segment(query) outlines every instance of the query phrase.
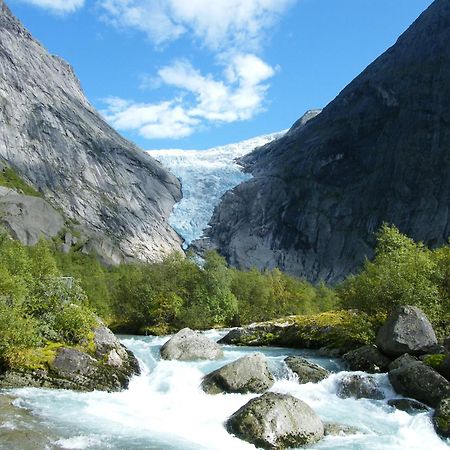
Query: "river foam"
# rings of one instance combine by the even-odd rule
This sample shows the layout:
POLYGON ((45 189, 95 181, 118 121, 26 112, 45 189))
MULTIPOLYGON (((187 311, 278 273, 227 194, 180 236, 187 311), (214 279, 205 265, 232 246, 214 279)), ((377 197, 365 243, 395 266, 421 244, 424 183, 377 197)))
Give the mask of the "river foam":
MULTIPOLYGON (((327 437, 311 449, 378 450, 402 450, 449 449, 448 445, 434 434, 429 413, 410 415, 387 406, 387 398, 395 397, 386 375, 375 375, 385 390, 386 400, 341 399, 336 396, 337 383, 345 374, 337 361, 319 356, 310 351, 270 348, 260 349, 226 346, 224 359, 218 361, 184 362, 159 360, 159 348, 168 338, 136 337, 123 337, 122 342, 135 352, 140 361, 142 374, 133 378, 127 391, 115 393, 96 392, 88 393, 29 388, 10 391, 17 398, 15 404, 32 412, 42 426, 48 428, 58 438, 53 441, 56 448, 102 450, 100 449, 129 450, 145 449, 172 450, 206 449, 211 450, 250 449, 254 447, 228 434, 223 425, 227 418, 255 395, 228 394, 211 396, 199 389, 203 375, 246 354, 261 350, 267 357, 277 380, 271 391, 291 394, 307 402, 323 420, 356 427, 361 432, 347 436, 327 437), (334 372, 329 378, 317 384, 299 384, 282 360, 289 354, 300 354, 334 372)), ((208 333, 210 337, 219 338, 221 333, 214 331, 208 333)))

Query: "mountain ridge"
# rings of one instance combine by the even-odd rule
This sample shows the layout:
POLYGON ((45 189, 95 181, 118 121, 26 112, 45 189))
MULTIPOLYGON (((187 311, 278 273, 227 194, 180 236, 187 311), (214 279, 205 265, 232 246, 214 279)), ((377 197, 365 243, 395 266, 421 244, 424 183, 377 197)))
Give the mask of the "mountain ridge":
POLYGON ((54 206, 62 210, 67 218, 86 236, 85 249, 99 254, 106 262, 115 263, 131 259, 158 260, 174 251, 181 251, 181 240, 166 222, 174 204, 181 198, 181 188, 178 180, 158 163, 111 128, 88 102, 71 66, 59 57, 51 55, 32 36, 13 15, 4 2, 0 0, 0 159, 32 185, 54 206))
POLYGON ((231 264, 240 267, 279 268, 314 281, 324 280, 333 283, 358 270, 365 258, 372 257, 376 231, 383 222, 394 224, 404 233, 431 246, 444 244, 450 234, 450 166, 448 145, 450 134, 450 59, 447 50, 450 46, 450 5, 448 1, 436 0, 393 45, 362 72, 319 114, 299 129, 293 128, 282 139, 240 159, 254 177, 226 194, 214 214, 207 234, 211 246, 218 248, 231 264))

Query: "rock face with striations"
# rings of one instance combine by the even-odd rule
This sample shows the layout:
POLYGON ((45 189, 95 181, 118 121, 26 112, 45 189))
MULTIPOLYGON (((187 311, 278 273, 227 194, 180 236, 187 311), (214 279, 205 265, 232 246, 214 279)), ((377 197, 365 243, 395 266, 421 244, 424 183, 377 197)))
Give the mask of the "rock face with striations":
POLYGON ((174 204, 182 198, 178 180, 153 159, 117 134, 101 117, 88 102, 71 67, 60 58, 49 54, 30 34, 12 14, 4 2, 0 0, 0 159, 43 194, 48 201, 63 211, 67 218, 80 224, 89 240, 85 248, 96 252, 108 262, 120 262, 127 259, 157 260, 175 250, 181 250, 181 240, 166 222, 174 204))
POLYGON ((272 268, 279 267, 293 274, 306 276, 311 282, 321 279, 331 282, 339 281, 359 267, 367 256, 373 255, 374 233, 384 221, 395 225, 403 232, 430 245, 445 244, 450 234, 450 154, 448 147, 450 136, 450 1, 436 0, 398 40, 396 44, 376 60, 339 94, 322 112, 306 122, 298 123, 282 138, 257 150, 240 161, 254 177, 226 194, 216 210, 206 233, 210 241, 233 265, 244 267, 272 268))

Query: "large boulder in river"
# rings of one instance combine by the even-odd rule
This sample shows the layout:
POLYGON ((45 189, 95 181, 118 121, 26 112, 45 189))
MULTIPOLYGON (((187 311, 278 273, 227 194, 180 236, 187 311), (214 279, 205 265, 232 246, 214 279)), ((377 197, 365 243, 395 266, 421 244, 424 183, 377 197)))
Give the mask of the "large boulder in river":
POLYGON ((348 398, 352 397, 357 399, 364 398, 378 400, 384 399, 385 395, 374 378, 370 376, 364 376, 356 374, 351 374, 343 377, 339 382, 337 392, 338 397, 343 398, 348 398))
POLYGON ((389 371, 389 364, 393 361, 385 355, 376 347, 372 345, 367 345, 346 353, 342 357, 351 371, 362 371, 370 373, 381 373, 389 371))
POLYGON ((329 376, 330 372, 322 367, 318 365, 311 362, 304 358, 296 356, 289 356, 284 360, 287 366, 298 376, 298 380, 300 384, 309 383, 309 382, 316 383, 321 381, 329 376))
POLYGON ((429 408, 423 403, 416 400, 405 398, 398 398, 396 399, 391 399, 387 402, 389 406, 393 407, 398 410, 404 411, 410 414, 419 413, 419 412, 428 411, 429 408))
POLYGON ((377 335, 376 342, 379 349, 385 354, 396 357, 405 353, 416 354, 422 354, 427 353, 428 349, 436 345, 437 341, 436 335, 431 324, 425 314, 419 308, 411 306, 400 306, 392 313, 386 322, 380 329, 377 335))
POLYGON ((42 354, 46 356, 44 361, 35 364, 36 368, 32 366, 17 367, 7 370, 0 375, 0 388, 17 387, 42 387, 89 391, 97 390, 112 391, 118 391, 128 387, 129 381, 133 375, 139 374, 139 365, 134 355, 124 347, 108 328, 102 325, 94 330, 93 349, 81 346, 77 348, 69 347, 50 347, 42 350, 42 354))
POLYGON ((202 383, 202 389, 209 394, 228 393, 262 393, 269 389, 274 383, 274 378, 267 365, 266 359, 261 353, 245 356, 214 371, 204 377, 202 383))
POLYGON ((441 401, 437 407, 433 416, 433 422, 435 426, 436 431, 442 436, 446 438, 450 438, 450 396, 441 401))
POLYGON ((210 360, 214 360, 223 357, 223 351, 219 345, 205 336, 188 328, 185 328, 181 330, 165 343, 161 348, 161 358, 168 360, 178 360, 187 361, 203 359, 210 360))
POLYGON ((270 392, 251 400, 231 416, 226 423, 227 430, 241 439, 251 443, 260 448, 269 449, 280 449, 297 447, 318 442, 324 435, 324 425, 314 411, 304 402, 292 396, 270 392))
POLYGON ((419 361, 410 360, 410 362, 405 362, 389 372, 389 379, 396 392, 407 397, 410 397, 424 403, 430 407, 435 408, 443 398, 450 396, 450 382, 432 368, 419 361))

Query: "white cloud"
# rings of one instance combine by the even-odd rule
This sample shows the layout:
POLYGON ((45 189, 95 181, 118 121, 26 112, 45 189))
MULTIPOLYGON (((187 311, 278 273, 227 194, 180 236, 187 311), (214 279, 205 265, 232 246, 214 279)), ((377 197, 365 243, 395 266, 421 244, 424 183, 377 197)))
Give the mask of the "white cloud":
POLYGON ((216 123, 228 123, 250 119, 263 110, 268 88, 268 81, 275 73, 275 69, 257 56, 268 31, 295 0, 98 0, 104 12, 104 19, 121 28, 129 28, 144 32, 156 46, 163 46, 185 36, 213 53, 216 65, 224 71, 220 77, 201 73, 188 60, 180 59, 160 69, 156 75, 144 75, 141 80, 141 89, 155 89, 162 86, 174 88, 176 99, 158 103, 124 102, 119 99, 109 100, 104 114, 114 127, 124 130, 134 130, 146 138, 179 138, 188 136, 203 127, 216 123))
POLYGON ((79 9, 84 6, 84 0, 25 0, 26 2, 31 4, 51 11, 55 13, 62 14, 70 13, 75 11, 79 9))
POLYGON ((238 54, 231 58, 224 71, 224 80, 216 80, 210 75, 203 75, 186 60, 180 60, 159 70, 158 76, 161 83, 179 89, 183 95, 175 100, 152 104, 139 104, 116 98, 106 99, 107 108, 102 113, 117 129, 137 131, 141 136, 148 138, 179 138, 188 136, 201 127, 213 123, 227 123, 251 118, 263 109, 266 90, 268 86, 264 83, 274 75, 274 69, 253 54, 238 54))
POLYGON ((199 40, 207 47, 214 50, 235 49, 253 51, 257 50, 266 32, 295 0, 99 0, 101 6, 105 12, 105 18, 118 27, 130 27, 146 33, 153 42, 158 45, 178 39, 182 35, 188 35, 199 40))

